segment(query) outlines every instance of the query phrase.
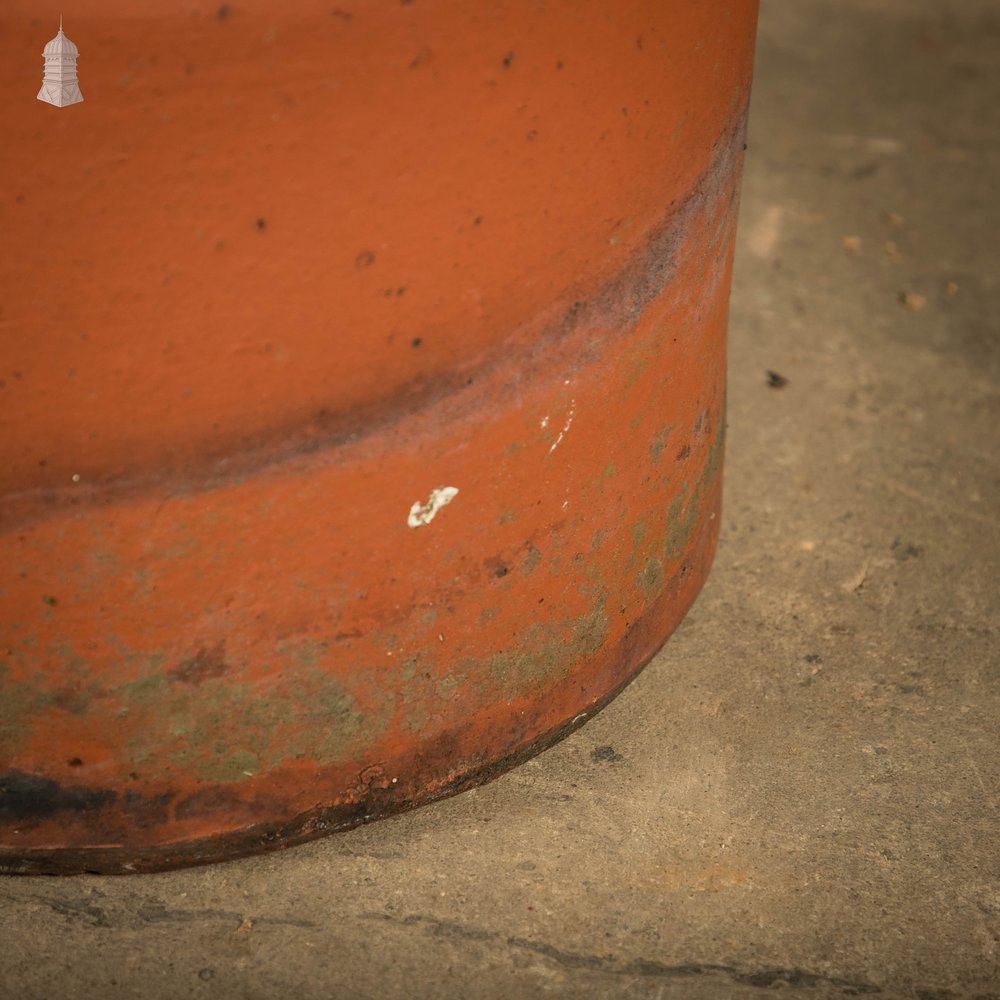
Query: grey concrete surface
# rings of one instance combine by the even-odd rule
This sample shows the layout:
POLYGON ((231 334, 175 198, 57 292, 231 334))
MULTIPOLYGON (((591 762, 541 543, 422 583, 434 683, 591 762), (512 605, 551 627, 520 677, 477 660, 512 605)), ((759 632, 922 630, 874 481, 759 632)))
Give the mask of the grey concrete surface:
POLYGON ((730 412, 724 533, 711 579, 688 619, 650 667, 612 706, 563 743, 487 787, 398 818, 277 855, 163 875, 125 878, 9 879, 0 882, 0 996, 15 998, 532 998, 901 997, 915 1000, 1000 997, 1000 924, 998 574, 1000 547, 1000 109, 1000 7, 986 0, 768 0, 762 18, 731 325, 730 412), (789 379, 782 389, 766 385, 767 369, 789 379))

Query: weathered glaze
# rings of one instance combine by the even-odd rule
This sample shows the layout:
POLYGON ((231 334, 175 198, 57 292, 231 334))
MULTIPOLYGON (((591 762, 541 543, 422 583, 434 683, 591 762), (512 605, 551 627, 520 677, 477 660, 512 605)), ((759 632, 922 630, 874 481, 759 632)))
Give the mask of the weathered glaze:
MULTIPOLYGON (((4 106, 0 219, 9 248, 0 261, 2 359, 0 497, 0 869, 15 872, 152 870, 282 846, 440 798, 501 772, 584 722, 638 672, 677 625, 707 575, 717 534, 724 430, 726 307, 756 3, 503 2, 460 9, 441 1, 186 5, 175 14, 151 15, 135 0, 80 0, 65 28, 79 47, 85 103, 57 110, 26 97, 4 106)), ((11 0, 0 17, 0 74, 14 78, 53 32, 34 0, 11 0)))

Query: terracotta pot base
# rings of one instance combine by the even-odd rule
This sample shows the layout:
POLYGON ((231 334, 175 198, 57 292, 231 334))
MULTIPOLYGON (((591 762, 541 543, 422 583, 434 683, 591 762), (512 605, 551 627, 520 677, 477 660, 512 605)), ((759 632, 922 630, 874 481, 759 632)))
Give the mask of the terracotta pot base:
MULTIPOLYGON (((0 870, 11 872, 148 871, 282 847, 444 797, 501 773, 584 723, 636 674, 678 624, 707 576, 718 530, 725 401, 725 325, 755 5, 715 4, 729 13, 718 25, 686 7, 654 16, 656 32, 619 39, 639 67, 607 65, 602 88, 564 91, 569 56, 523 45, 524 89, 539 104, 536 137, 521 127, 523 96, 484 83, 480 122, 443 117, 496 23, 447 60, 448 17, 431 2, 420 13, 357 11, 389 40, 367 56, 378 63, 399 39, 436 38, 423 62, 388 69, 366 109, 328 97, 356 144, 368 128, 393 129, 394 95, 418 84, 435 169, 429 216, 400 170, 417 160, 383 161, 377 135, 365 139, 374 166, 370 184, 351 171, 352 151, 320 136, 314 152, 363 204, 372 192, 411 197, 365 247, 346 208, 343 244, 324 242, 330 272, 296 275, 313 234, 274 212, 219 286, 200 286, 192 246, 174 258, 184 275, 152 286, 142 277, 172 244, 171 220, 123 195, 154 234, 145 264, 100 245, 87 257, 79 228, 51 247, 63 311, 32 313, 27 286, 10 303, 22 442, 10 452, 0 534, 4 595, 0 725, 0 870), (542 148, 543 126, 573 94, 611 124, 627 100, 641 125, 578 136, 579 152, 542 148), (483 236, 505 206, 524 227, 541 179, 551 189, 552 225, 523 237, 483 236), (276 298, 295 286, 288 323, 264 336, 257 321, 274 303, 256 287, 266 271, 276 298), (619 169, 620 157, 661 157, 677 151, 660 174, 619 169), (691 84, 640 113, 653 81, 691 84), (483 171, 493 212, 465 209, 483 171), (91 268, 100 266, 109 301, 90 295, 91 268), (518 127, 516 148, 496 138, 511 121, 518 127), (201 322, 206 310, 227 320, 222 328, 201 322), (670 30, 679 44, 648 48, 670 30), (145 327, 125 324, 155 305, 145 327), (241 313, 234 287, 253 305, 241 313)), ((575 36, 576 58, 601 60, 620 19, 649 18, 642 5, 586 3, 550 16, 590 27, 575 36)), ((88 37, 65 24, 79 47, 84 104, 38 112, 116 117, 97 69, 87 76, 88 37)), ((529 4, 501 8, 512 34, 551 27, 529 4)), ((304 51, 359 58, 328 22, 304 51)), ((196 132, 213 119, 182 89, 161 99, 185 107, 196 132)), ((282 167, 289 220, 298 209, 296 157, 282 167)), ((74 123, 34 141, 80 143, 74 123)), ((203 198, 223 196, 225 175, 204 175, 203 198)), ((247 6, 248 30, 269 24, 260 4, 247 6)), ((16 187, 30 184, 19 151, 13 157, 16 187)), ((235 81, 241 68, 220 58, 218 73, 235 81)), ((317 227, 337 217, 325 194, 317 227)), ((489 70, 509 89, 514 65, 489 70)))

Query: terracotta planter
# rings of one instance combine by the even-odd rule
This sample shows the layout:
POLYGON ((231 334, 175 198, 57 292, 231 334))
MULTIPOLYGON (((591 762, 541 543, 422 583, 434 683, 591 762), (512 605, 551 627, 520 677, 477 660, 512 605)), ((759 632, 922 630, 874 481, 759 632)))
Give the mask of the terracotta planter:
POLYGON ((725 323, 737 189, 756 15, 754 0, 687 3, 587 0, 450 4, 443 0, 204 4, 195 0, 159 14, 139 0, 78 0, 64 27, 78 49, 82 102, 59 108, 35 99, 42 80, 41 50, 58 26, 36 0, 8 0, 0 17, 3 145, 0 149, 2 400, 0 747, 0 867, 18 872, 148 870, 278 847, 442 797, 501 772, 583 723, 638 672, 679 622, 707 575, 718 526, 723 429, 725 323))

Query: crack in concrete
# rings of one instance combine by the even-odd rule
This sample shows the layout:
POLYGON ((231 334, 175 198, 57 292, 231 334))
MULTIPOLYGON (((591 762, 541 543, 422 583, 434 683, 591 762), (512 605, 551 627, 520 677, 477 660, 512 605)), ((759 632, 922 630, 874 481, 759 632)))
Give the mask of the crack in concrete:
POLYGON ((644 958, 636 958, 626 961, 612 954, 595 955, 564 950, 543 942, 467 926, 427 915, 411 914, 404 916, 372 912, 360 914, 361 919, 382 921, 405 927, 423 926, 436 936, 483 941, 503 941, 509 947, 538 954, 568 969, 588 969, 610 975, 668 979, 716 975, 725 977, 740 985, 768 989, 778 985, 811 988, 824 986, 837 988, 846 996, 881 994, 882 988, 874 984, 795 968, 770 967, 750 969, 724 963, 685 963, 672 965, 644 958))
MULTIPOLYGON (((189 910, 168 908, 160 899, 146 899, 131 911, 112 913, 88 899, 63 899, 40 895, 27 897, 30 901, 46 906, 58 914, 93 928, 140 928, 163 923, 188 923, 214 920, 233 921, 239 928, 249 916, 243 912, 212 909, 189 910)), ((315 922, 290 918, 251 916, 253 926, 268 925, 314 928, 315 922)))

